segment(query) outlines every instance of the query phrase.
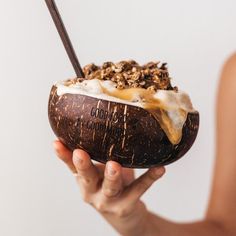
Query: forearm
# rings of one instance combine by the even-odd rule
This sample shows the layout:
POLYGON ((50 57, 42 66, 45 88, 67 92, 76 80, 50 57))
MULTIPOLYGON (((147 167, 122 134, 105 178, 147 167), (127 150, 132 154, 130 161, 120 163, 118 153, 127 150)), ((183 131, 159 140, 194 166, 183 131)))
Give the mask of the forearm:
POLYGON ((228 236, 235 235, 230 233, 224 228, 222 223, 214 221, 207 220, 203 220, 198 222, 182 224, 172 222, 168 220, 162 218, 147 210, 144 205, 139 205, 142 207, 137 207, 134 212, 130 215, 121 217, 113 216, 115 217, 106 217, 105 213, 103 216, 113 227, 120 235, 125 236, 187 236, 228 236))
POLYGON ((197 222, 185 224, 180 224, 171 222, 164 219, 150 212, 149 212, 146 229, 146 236, 200 236, 198 235, 205 236, 226 236, 230 235, 225 229, 221 223, 215 222, 209 220, 205 220, 197 222))

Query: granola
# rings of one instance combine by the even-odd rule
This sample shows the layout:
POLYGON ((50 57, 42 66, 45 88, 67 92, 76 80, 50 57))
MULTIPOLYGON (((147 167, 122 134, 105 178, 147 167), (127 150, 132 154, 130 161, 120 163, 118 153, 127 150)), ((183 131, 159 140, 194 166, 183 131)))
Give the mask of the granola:
POLYGON ((169 75, 167 67, 167 63, 154 62, 150 62, 142 66, 137 63, 136 61, 132 60, 126 61, 121 61, 117 63, 109 62, 105 62, 102 66, 98 66, 92 63, 93 64, 86 65, 83 69, 85 76, 83 79, 79 78, 73 80, 69 80, 68 83, 73 83, 80 82, 84 80, 98 79, 101 80, 110 80, 116 83, 118 89, 137 88, 142 88, 147 89, 152 91, 156 91, 160 89, 163 90, 173 90, 178 91, 178 88, 171 85, 171 79, 169 75))

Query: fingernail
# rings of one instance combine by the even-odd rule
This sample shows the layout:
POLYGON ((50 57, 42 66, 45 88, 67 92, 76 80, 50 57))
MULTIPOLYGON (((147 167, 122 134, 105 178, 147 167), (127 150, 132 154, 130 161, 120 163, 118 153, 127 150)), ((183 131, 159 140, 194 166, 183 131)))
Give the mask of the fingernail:
POLYGON ((156 176, 157 175, 158 176, 162 175, 164 171, 163 168, 159 167, 160 168, 156 168, 154 171, 156 176))
POLYGON ((108 166, 108 173, 110 176, 114 176, 116 174, 116 170, 114 170, 109 164, 108 166))
POLYGON ((81 165, 83 162, 82 158, 78 155, 76 153, 75 155, 75 160, 76 164, 81 165))

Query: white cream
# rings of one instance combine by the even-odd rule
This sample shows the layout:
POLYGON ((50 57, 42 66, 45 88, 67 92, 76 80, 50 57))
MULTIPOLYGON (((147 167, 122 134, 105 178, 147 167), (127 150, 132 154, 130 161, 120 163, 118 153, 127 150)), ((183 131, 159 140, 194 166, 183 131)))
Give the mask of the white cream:
POLYGON ((59 82, 54 85, 57 87, 57 93, 59 97, 65 94, 77 94, 84 95, 104 100, 126 104, 143 108, 149 110, 159 120, 160 124, 165 131, 170 141, 174 144, 178 144, 181 139, 183 126, 187 118, 187 114, 190 112, 196 112, 193 107, 191 101, 189 97, 185 92, 179 91, 178 92, 169 90, 158 90, 156 93, 152 94, 143 89, 134 89, 128 92, 129 100, 120 99, 126 96, 122 96, 116 97, 125 90, 118 90, 115 83, 111 81, 103 81, 96 79, 92 80, 86 80, 82 82, 75 84, 68 85, 64 85, 64 82, 59 82), (155 108, 159 108, 158 107, 162 108, 166 113, 161 115, 155 113, 155 108), (108 92, 104 94, 104 88, 108 92), (114 96, 110 95, 113 94, 114 96))
POLYGON ((106 88, 110 91, 114 91, 116 89, 115 86, 116 86, 114 82, 110 81, 100 81, 96 79, 92 79, 94 80, 88 80, 81 83, 68 86, 64 85, 63 82, 58 82, 54 85, 57 87, 57 96, 61 96, 65 94, 77 94, 84 95, 104 100, 130 105, 141 107, 143 107, 140 102, 131 102, 114 97, 103 93, 103 91, 101 85, 101 83, 104 88, 106 88), (92 89, 90 91, 89 87, 90 88, 92 89))
POLYGON ((171 90, 158 90, 154 95, 154 99, 155 98, 162 101, 165 105, 167 107, 170 109, 174 109, 179 108, 189 112, 193 112, 194 111, 190 98, 186 92, 180 91, 176 92, 171 90))
MULTIPOLYGON (((91 80, 86 80, 77 84, 65 85, 63 81, 55 83, 55 85, 57 88, 57 96, 61 96, 65 94, 79 94, 101 99, 109 101, 117 102, 131 105, 144 108, 144 103, 142 98, 138 91, 133 93, 133 97, 132 101, 129 101, 121 99, 108 95, 103 92, 103 88, 106 88, 110 92, 118 91, 114 82, 110 81, 104 81, 96 79, 91 80)), ((182 109, 188 112, 194 112, 191 101, 189 97, 185 92, 181 91, 176 92, 169 90, 158 90, 153 96, 153 98, 160 100, 163 104, 168 110, 182 109)))

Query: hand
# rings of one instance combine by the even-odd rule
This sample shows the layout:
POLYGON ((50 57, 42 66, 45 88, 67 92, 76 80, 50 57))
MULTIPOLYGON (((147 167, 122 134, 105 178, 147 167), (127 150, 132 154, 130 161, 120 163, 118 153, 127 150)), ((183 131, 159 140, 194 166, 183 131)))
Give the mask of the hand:
POLYGON ((79 149, 75 150, 73 153, 69 150, 59 141, 55 141, 54 146, 57 156, 63 161, 64 161, 69 168, 76 177, 77 182, 80 188, 83 200, 93 206, 117 231, 123 235, 133 235, 137 236, 140 235, 144 236, 145 234, 148 221, 147 218, 149 213, 144 203, 139 198, 149 189, 151 185, 163 175, 165 171, 164 167, 159 167, 151 168, 145 173, 135 180, 134 169, 122 168, 119 163, 113 161, 109 161, 105 164, 94 164, 91 160, 90 156, 84 151, 79 149))

